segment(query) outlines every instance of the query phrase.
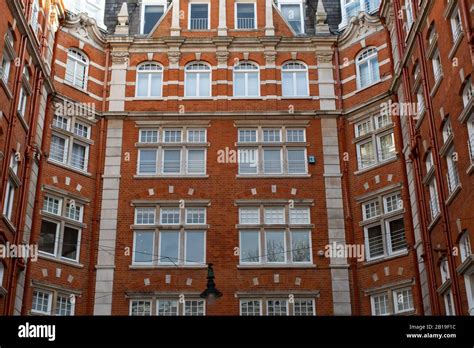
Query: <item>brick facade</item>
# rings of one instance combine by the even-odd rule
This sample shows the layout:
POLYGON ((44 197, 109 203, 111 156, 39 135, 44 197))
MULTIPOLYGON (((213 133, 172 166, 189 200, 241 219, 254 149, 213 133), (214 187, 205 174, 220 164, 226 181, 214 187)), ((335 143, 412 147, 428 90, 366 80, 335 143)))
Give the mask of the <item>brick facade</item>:
MULTIPOLYGON (((39 124, 43 137, 36 141, 42 153, 31 172, 40 177, 29 185, 35 194, 31 200, 31 220, 23 219, 23 241, 40 246, 39 260, 29 262, 12 284, 0 300, 0 309, 5 314, 129 315, 133 314, 228 315, 254 314, 325 315, 447 314, 446 293, 451 292, 455 314, 472 314, 472 254, 460 256, 460 245, 473 230, 469 206, 464 204, 472 195, 472 158, 468 145, 472 98, 464 106, 462 93, 472 71, 472 34, 463 1, 437 2, 423 1, 406 42, 404 18, 395 17, 400 1, 383 1, 380 10, 365 7, 348 21, 346 8, 338 1, 303 1, 300 9, 305 15, 298 24, 286 15, 285 1, 255 0, 253 30, 236 29, 236 2, 229 0, 210 0, 204 30, 193 30, 188 0, 163 1, 164 14, 148 34, 141 34, 144 6, 135 1, 105 2, 105 32, 84 14, 67 13, 53 41, 51 91, 39 124), (416 103, 416 82, 410 80, 416 58, 421 63, 421 83, 426 92, 424 117, 383 112, 384 107, 408 100, 416 103), (458 155, 459 184, 450 192, 446 182, 447 160, 438 160, 437 153, 448 153, 450 145, 443 145, 442 128, 449 117, 453 135, 449 139, 458 155), (435 88, 431 68, 424 57, 430 21, 435 22, 443 75, 435 88), (429 221, 429 179, 425 175, 425 152, 431 149, 435 155, 433 174, 438 180, 440 211, 435 221, 429 221), (199 296, 206 287, 207 263, 213 263, 217 287, 224 295, 216 301, 202 301, 199 296), (456 5, 461 12, 462 34, 454 49, 447 19, 456 5), (325 253, 330 246, 349 247, 364 253, 355 255, 325 253), (238 153, 258 153, 253 165, 237 164, 238 153), (440 265, 447 260, 451 278, 441 280, 440 265), (14 290, 20 310, 4 305, 12 300, 14 290), (235 96, 243 80, 245 96, 235 96), (457 57, 456 64, 449 63, 447 56, 457 57)), ((3 117, 14 107, 7 93, 0 94, 3 117)), ((0 133, 3 154, 15 148, 9 138, 0 133)), ((13 240, 12 227, 0 225, 5 241, 13 240)), ((8 175, 4 173, 1 188, 5 198, 8 175)), ((12 132, 11 139, 24 139, 24 134, 12 132)), ((14 212, 19 214, 21 201, 16 199, 14 212)), ((10 271, 9 259, 5 259, 5 269, 10 271)), ((8 122, 0 130, 7 134, 8 122)))

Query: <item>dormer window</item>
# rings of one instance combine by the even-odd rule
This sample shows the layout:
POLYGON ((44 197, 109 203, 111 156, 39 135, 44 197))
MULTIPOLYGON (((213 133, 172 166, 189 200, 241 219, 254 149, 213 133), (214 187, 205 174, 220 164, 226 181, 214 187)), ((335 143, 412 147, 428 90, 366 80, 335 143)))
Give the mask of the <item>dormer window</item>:
POLYGON ((191 3, 189 9, 189 30, 210 30, 210 20, 209 16, 210 14, 209 7, 209 3, 191 3))
POLYGON ((294 0, 279 0, 279 7, 282 14, 288 23, 297 34, 301 34, 304 33, 304 9, 302 1, 294 0))
POLYGON ((149 34, 163 15, 166 8, 167 2, 164 0, 144 0, 142 4, 141 15, 141 34, 149 34))
POLYGON ((380 6, 381 0, 341 0, 342 17, 342 21, 339 27, 343 27, 347 25, 352 17, 356 17, 361 12, 365 12, 369 14, 373 14, 378 10, 380 6))

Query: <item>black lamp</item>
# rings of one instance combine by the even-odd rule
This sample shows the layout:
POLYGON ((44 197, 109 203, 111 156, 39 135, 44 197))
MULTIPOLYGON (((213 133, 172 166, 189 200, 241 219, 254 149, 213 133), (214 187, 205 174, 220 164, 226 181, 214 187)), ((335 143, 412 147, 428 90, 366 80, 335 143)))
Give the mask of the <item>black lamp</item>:
POLYGON ((216 283, 215 285, 214 278, 215 278, 213 268, 212 269, 213 264, 209 263, 211 264, 208 264, 207 272, 208 270, 207 279, 207 288, 200 295, 201 298, 207 299, 212 301, 213 300, 218 298, 222 296, 222 294, 216 287, 216 283))

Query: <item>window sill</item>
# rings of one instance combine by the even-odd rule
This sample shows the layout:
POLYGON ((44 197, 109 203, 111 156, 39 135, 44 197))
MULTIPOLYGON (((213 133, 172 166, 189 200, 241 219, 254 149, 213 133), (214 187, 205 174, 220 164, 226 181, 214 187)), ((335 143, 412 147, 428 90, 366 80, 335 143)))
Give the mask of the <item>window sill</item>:
POLYGON ((430 96, 433 98, 436 94, 444 78, 444 77, 442 72, 436 81, 435 84, 430 93, 430 96))
POLYGON ((187 269, 185 270, 193 269, 198 270, 207 269, 207 265, 206 264, 200 265, 176 265, 172 264, 168 265, 141 265, 131 264, 133 265, 129 265, 129 269, 133 270, 137 270, 158 269, 169 269, 171 268, 175 270, 176 269, 187 269))
POLYGON ((258 179, 279 178, 310 178, 312 174, 248 174, 250 175, 244 174, 237 174, 236 177, 238 179, 258 179))
POLYGON ((59 259, 55 257, 45 253, 41 251, 38 252, 38 257, 41 259, 47 260, 66 265, 81 269, 84 268, 84 265, 78 262, 65 260, 63 259, 59 259))
POLYGON ((201 96, 193 97, 185 96, 181 99, 184 100, 213 100, 213 96, 201 96))
POLYGON ((304 96, 281 96, 281 100, 311 100, 314 98, 311 96, 308 95, 304 96))
POLYGON ((466 171, 467 176, 468 175, 471 175, 474 171, 474 164, 472 161, 466 171))
POLYGON ((6 94, 9 100, 10 98, 10 101, 13 97, 13 95, 8 86, 3 79, 0 79, 0 86, 2 87, 6 94))
POLYGON ((423 109, 421 113, 420 114, 416 116, 416 120, 415 129, 418 131, 423 121, 424 117, 426 114, 426 109, 423 109))
POLYGON ((18 110, 17 112, 17 116, 20 121, 21 124, 25 131, 28 132, 29 128, 29 127, 24 118, 24 114, 23 116, 18 110))
POLYGON ((409 310, 408 310, 400 312, 394 313, 393 316, 401 316, 416 315, 416 311, 415 309, 411 309, 409 310))
POLYGON ((454 136, 452 133, 446 140, 442 146, 441 147, 439 151, 440 156, 446 156, 446 153, 453 143, 453 140, 454 136))
POLYGON ((64 79, 64 85, 66 85, 76 90, 77 91, 82 93, 88 96, 89 96, 89 91, 88 93, 87 88, 84 89, 80 88, 69 82, 64 79))
POLYGON ((458 194, 461 191, 462 187, 459 183, 449 195, 446 201, 445 200, 445 205, 448 206, 451 204, 458 194))
POLYGON ((370 260, 368 260, 362 263, 364 267, 365 266, 369 266, 384 262, 401 257, 407 256, 409 253, 408 249, 403 251, 395 254, 391 254, 391 255, 378 258, 370 260))
POLYGON ((233 96, 229 99, 234 100, 260 100, 264 97, 260 96, 233 96))
POLYGON ((427 231, 431 231, 434 228, 438 221, 441 217, 441 213, 439 211, 438 214, 433 218, 432 219, 427 228, 429 230, 427 231))
POLYGON ((133 99, 133 101, 162 101, 164 100, 163 96, 151 97, 139 97, 135 96, 133 99))
POLYGON ((8 217, 3 214, 2 213, 2 218, 6 225, 11 231, 12 233, 16 233, 16 228, 13 224, 8 218, 8 217))
POLYGON ((422 181, 424 185, 428 185, 429 181, 430 181, 434 174, 435 169, 434 168, 434 164, 426 174, 422 181))
POLYGON ((209 175, 205 174, 194 175, 184 174, 168 175, 164 174, 156 175, 138 175, 138 174, 133 176, 134 179, 144 180, 153 179, 204 179, 209 178, 209 175))
POLYGON ((459 116, 458 119, 461 123, 465 123, 470 117, 471 116, 474 109, 474 97, 472 97, 459 116))
POLYGON ((450 51, 448 55, 448 58, 451 59, 455 56, 457 51, 464 36, 464 32, 461 32, 458 37, 456 41, 453 44, 453 46, 450 51))
POLYGON ((456 272, 460 275, 464 274, 469 275, 474 274, 474 254, 471 253, 456 269, 456 272))
POLYGON ((230 32, 259 32, 261 31, 257 28, 233 28, 228 30, 230 32))
POLYGON ((92 177, 92 175, 91 173, 80 170, 60 162, 50 159, 49 159, 46 161, 50 164, 66 169, 82 175, 88 177, 92 177))
POLYGON ((241 270, 249 269, 253 270, 260 269, 313 269, 317 268, 317 265, 307 263, 309 264, 280 264, 276 265, 264 264, 239 264, 237 265, 237 269, 243 269, 241 270))
POLYGON ((364 168, 354 172, 354 175, 359 175, 381 167, 390 163, 398 161, 398 153, 396 156, 392 158, 376 164, 369 167, 364 168))

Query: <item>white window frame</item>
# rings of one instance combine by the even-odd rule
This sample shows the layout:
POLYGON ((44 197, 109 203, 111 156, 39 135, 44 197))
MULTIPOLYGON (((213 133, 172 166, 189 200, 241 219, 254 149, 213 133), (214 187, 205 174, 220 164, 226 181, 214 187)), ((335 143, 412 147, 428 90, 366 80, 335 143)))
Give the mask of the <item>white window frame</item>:
POLYGON ((211 12, 211 6, 210 2, 200 1, 202 2, 197 2, 191 1, 193 2, 189 2, 188 7, 188 30, 193 31, 201 31, 210 30, 211 18, 210 14, 211 12), (191 11, 192 5, 207 5, 208 18, 207 19, 207 28, 203 29, 192 29, 191 26, 191 11))
POLYGON ((359 90, 367 88, 380 82, 381 81, 380 74, 380 65, 378 61, 378 51, 376 47, 366 47, 362 51, 358 53, 355 59, 356 63, 356 75, 357 89, 359 90), (361 75, 361 71, 360 69, 363 64, 367 64, 368 71, 369 73, 369 77, 366 85, 362 85, 361 75), (376 64, 376 68, 378 72, 377 76, 372 76, 372 69, 374 64, 376 64), (370 52, 366 57, 361 58, 366 52, 370 52), (373 61, 375 57, 375 62, 373 61))
POLYGON ((145 35, 149 35, 153 31, 150 31, 150 33, 144 33, 145 17, 145 8, 148 6, 163 6, 163 14, 157 22, 158 23, 163 17, 167 10, 167 5, 168 5, 167 1, 163 0, 142 0, 141 6, 140 9, 140 34, 145 35))
POLYGON ((443 75, 442 65, 440 55, 439 49, 436 49, 436 50, 431 59, 433 70, 433 74, 435 83, 438 83, 442 77, 443 75))
POLYGON ((135 89, 135 98, 140 99, 162 99, 163 97, 164 69, 162 65, 153 61, 141 62, 137 67, 135 89), (138 92, 139 92, 138 86, 139 76, 147 76, 147 91, 146 95, 141 96, 138 92), (161 75, 161 81, 159 90, 156 96, 152 94, 152 75, 161 75), (156 70, 152 69, 144 70, 139 70, 146 66, 152 66, 157 68, 156 70))
POLYGON ((156 238, 156 232, 153 230, 135 230, 133 234, 133 242, 132 261, 132 265, 152 265, 154 262, 155 257, 156 253, 156 248, 155 244, 156 238), (151 260, 149 261, 137 261, 136 258, 136 254, 140 252, 137 251, 137 234, 140 233, 151 233, 152 235, 152 255, 148 255, 146 256, 150 256, 151 260))
POLYGON ((455 309, 453 296, 452 291, 450 288, 443 296, 443 298, 445 305, 445 311, 446 311, 445 315, 448 316, 452 316, 456 315, 456 311, 455 309))
POLYGON ((450 25, 452 34, 452 39, 453 43, 456 43, 460 38, 463 32, 463 30, 461 16, 459 8, 456 5, 456 7, 452 12, 449 17, 450 21, 450 25))
POLYGON ((284 73, 289 74, 291 73, 291 82, 293 86, 293 90, 294 94, 292 95, 284 95, 282 87, 282 97, 288 99, 307 98, 310 96, 309 85, 309 71, 308 66, 304 63, 300 61, 288 61, 283 63, 281 67, 281 82, 282 86, 286 83, 283 78, 284 73), (297 94, 297 81, 296 74, 299 73, 305 73, 305 93, 300 95, 297 94), (301 65, 305 69, 286 68, 284 67, 292 64, 296 64, 301 65))
POLYGON ((131 299, 129 305, 129 316, 133 316, 133 305, 134 303, 138 303, 139 304, 140 302, 147 303, 149 304, 150 312, 148 315, 136 315, 139 316, 151 316, 153 312, 152 307, 152 300, 144 299, 131 299))
POLYGON ((304 34, 306 30, 305 25, 305 13, 304 8, 305 4, 303 0, 279 0, 278 3, 278 7, 282 16, 288 23, 292 31, 295 31, 296 35, 304 34), (282 5, 298 5, 300 9, 300 20, 301 32, 296 32, 289 22, 286 19, 283 14, 282 7, 282 5))
POLYGON ((67 66, 66 62, 65 82, 69 85, 80 90, 87 91, 88 79, 90 61, 87 55, 81 50, 73 47, 68 50, 67 57, 67 61, 71 60, 74 65, 74 70, 72 73, 72 81, 68 80, 67 66), (78 83, 77 70, 78 65, 81 65, 85 67, 84 72, 84 78, 80 86, 78 83), (81 61, 77 56, 84 58, 81 61))
POLYGON ((463 89, 462 95, 463 101, 463 105, 465 109, 474 96, 474 87, 472 83, 472 79, 470 76, 470 78, 466 80, 465 85, 463 89))
POLYGON ((371 312, 373 316, 387 316, 391 315, 390 306, 390 300, 389 296, 387 292, 384 292, 376 294, 370 296, 371 306, 371 312), (387 300, 386 301, 387 312, 382 314, 376 314, 375 305, 375 298, 381 298, 379 297, 383 297, 387 300))
MULTIPOLYGON (((185 76, 184 87, 184 97, 188 99, 211 99, 213 94, 212 87, 212 66, 205 62, 200 61, 196 62, 197 61, 189 63, 185 66, 184 71, 185 76), (187 88, 189 76, 188 74, 197 74, 196 83, 196 96, 191 96, 187 95, 187 88), (200 95, 200 84, 201 74, 209 74, 209 95, 200 95), (200 64, 206 65, 209 69, 188 70, 189 67, 193 65, 197 65, 200 64)), ((197 4, 195 3, 189 3, 192 4, 197 4)))
POLYGON ((261 98, 260 83, 260 68, 258 64, 250 61, 243 61, 233 67, 233 98, 242 98, 246 99, 253 98, 261 98), (244 75, 245 84, 244 89, 244 95, 240 96, 236 95, 236 89, 235 85, 237 80, 236 79, 236 74, 244 75), (257 74, 257 86, 258 86, 256 95, 249 95, 249 74, 257 74), (256 67, 256 69, 245 69, 239 70, 238 67, 247 64, 256 67))
POLYGON ((52 291, 49 291, 41 289, 34 289, 33 291, 32 302, 34 299, 34 292, 42 293, 47 295, 48 300, 47 311, 45 312, 41 310, 33 309, 33 303, 31 309, 31 313, 33 313, 45 315, 52 315, 52 311, 53 293, 52 291))
POLYGON ((465 261, 472 253, 472 249, 471 248, 469 232, 465 231, 459 240, 459 244, 460 252, 461 263, 465 261))
POLYGON ((393 293, 392 299, 393 297, 394 312, 395 314, 399 314, 413 311, 415 309, 414 306, 413 291, 411 287, 409 288, 402 288, 394 290, 393 291, 392 295, 393 293), (409 291, 411 294, 411 307, 406 309, 400 310, 398 308, 398 294, 404 291, 409 291))
POLYGON ((40 9, 38 0, 33 0, 32 4, 31 15, 30 23, 34 33, 37 34, 39 26, 39 15, 40 9))
POLYGON ((263 315, 263 304, 261 299, 251 298, 246 298, 244 299, 240 299, 239 302, 239 315, 242 316, 243 316, 242 306, 243 302, 258 302, 259 304, 259 312, 258 314, 246 315, 245 316, 261 316, 263 315))
POLYGON ((257 29, 258 26, 257 21, 257 11, 256 2, 241 1, 237 0, 234 5, 234 27, 236 30, 240 30, 244 31, 247 30, 253 30, 257 29), (238 21, 238 5, 242 5, 243 4, 253 4, 254 10, 254 16, 253 21, 254 19, 254 24, 253 28, 239 28, 238 21))
POLYGON ((15 196, 16 186, 13 181, 14 180, 8 179, 7 184, 7 186, 5 192, 5 197, 3 211, 3 216, 5 216, 8 220, 8 221, 12 222, 13 211, 13 207, 15 196))

